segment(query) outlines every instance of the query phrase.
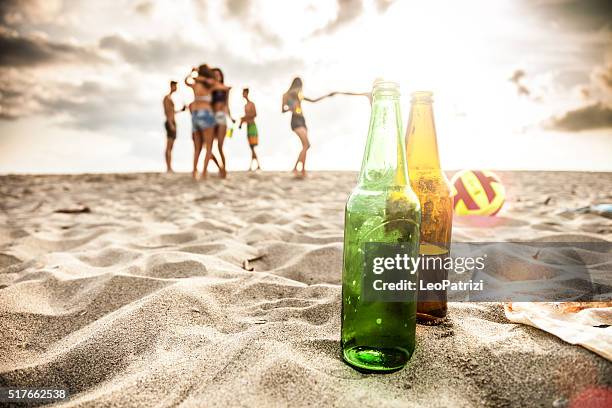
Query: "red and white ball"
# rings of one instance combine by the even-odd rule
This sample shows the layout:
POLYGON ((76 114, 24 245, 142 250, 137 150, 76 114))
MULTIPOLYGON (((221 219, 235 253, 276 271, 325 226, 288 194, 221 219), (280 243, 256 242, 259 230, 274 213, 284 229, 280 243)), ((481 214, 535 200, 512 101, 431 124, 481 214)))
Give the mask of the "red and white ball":
POLYGON ((491 216, 496 215, 501 209, 505 200, 505 189, 498 176, 494 173, 490 171, 474 170, 461 170, 452 177, 451 182, 453 190, 454 208, 455 214, 460 215, 486 215, 491 216))

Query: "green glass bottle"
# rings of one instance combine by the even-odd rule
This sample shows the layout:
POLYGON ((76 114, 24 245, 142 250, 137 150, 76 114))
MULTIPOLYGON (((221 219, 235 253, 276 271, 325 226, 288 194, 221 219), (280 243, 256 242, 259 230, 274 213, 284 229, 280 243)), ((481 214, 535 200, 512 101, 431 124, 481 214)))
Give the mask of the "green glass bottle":
POLYGON ((408 177, 399 101, 399 86, 392 82, 376 81, 372 93, 372 108, 368 136, 358 184, 348 197, 345 212, 344 251, 342 291, 341 345, 344 361, 359 370, 370 372, 385 372, 400 369, 409 361, 415 346, 416 314, 416 276, 401 269, 379 275, 374 275, 371 265, 379 254, 394 256, 406 255, 413 258, 418 256, 421 215, 418 198, 411 188, 408 177), (378 278, 391 273, 399 280, 412 281, 415 285, 414 290, 377 292, 371 288, 378 278))

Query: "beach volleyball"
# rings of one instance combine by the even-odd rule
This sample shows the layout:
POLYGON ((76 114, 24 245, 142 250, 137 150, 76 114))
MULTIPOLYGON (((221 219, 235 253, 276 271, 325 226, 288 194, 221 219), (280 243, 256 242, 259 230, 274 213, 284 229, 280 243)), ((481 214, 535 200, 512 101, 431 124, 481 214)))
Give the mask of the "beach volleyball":
POLYGON ((492 216, 497 214, 502 207, 505 200, 505 189, 498 176, 494 173, 490 171, 472 170, 461 170, 452 177, 451 182, 453 189, 454 210, 456 215, 471 215, 492 216))

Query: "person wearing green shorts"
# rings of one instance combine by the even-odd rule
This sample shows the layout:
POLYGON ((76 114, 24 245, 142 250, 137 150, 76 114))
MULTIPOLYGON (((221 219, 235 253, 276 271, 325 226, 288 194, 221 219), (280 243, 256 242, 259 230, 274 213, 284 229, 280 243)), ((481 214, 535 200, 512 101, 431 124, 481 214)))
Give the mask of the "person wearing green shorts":
POLYGON ((255 122, 255 118, 257 115, 255 104, 249 99, 249 88, 243 88, 243 97, 246 102, 244 109, 245 113, 240 122, 239 128, 241 128, 243 123, 247 123, 247 136, 251 152, 251 160, 249 166, 249 171, 257 170, 261 170, 260 164, 255 149, 258 144, 258 131, 255 122), (257 167, 253 168, 253 163, 255 162, 256 166, 257 167))
POLYGON ((254 147, 258 145, 258 136, 257 127, 255 123, 249 123, 247 126, 247 134, 248 140, 250 147, 254 147))

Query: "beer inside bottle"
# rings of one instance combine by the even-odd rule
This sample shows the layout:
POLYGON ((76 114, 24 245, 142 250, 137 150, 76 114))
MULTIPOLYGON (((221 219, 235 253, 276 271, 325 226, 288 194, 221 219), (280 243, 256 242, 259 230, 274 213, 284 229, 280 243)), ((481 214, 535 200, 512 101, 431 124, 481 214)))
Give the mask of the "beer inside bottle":
MULTIPOLYGON (((414 92, 412 96, 411 111, 406 136, 408 167, 411 185, 418 197, 421 205, 422 220, 420 232, 420 253, 422 257, 440 257, 444 258, 449 256, 451 240, 453 208, 450 185, 441 167, 440 162, 432 106, 432 92, 414 92)), ((417 322, 425 324, 439 324, 445 317, 447 313, 447 297, 446 290, 419 292, 417 296, 417 322)), ((442 267, 419 271, 419 278, 426 284, 432 282, 439 282, 448 278, 448 271, 442 267)), ((445 262, 431 263, 427 264, 445 265, 445 262)))
MULTIPOLYGON (((400 247, 411 257, 418 257, 420 213, 418 198, 412 190, 408 178, 399 102, 399 89, 396 83, 378 81, 374 86, 372 93, 372 109, 368 136, 358 184, 349 196, 345 211, 344 252, 343 264, 341 342, 343 357, 347 363, 361 371, 372 372, 394 371, 401 368, 409 361, 415 346, 416 314, 416 289, 391 301, 364 296, 365 282, 373 276, 366 266, 368 256, 377 248, 384 250, 400 247)), ((416 275, 409 275, 400 270, 401 278, 416 281, 416 275)))

